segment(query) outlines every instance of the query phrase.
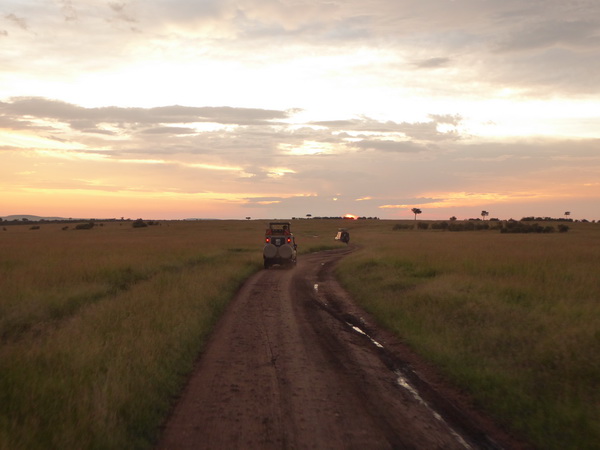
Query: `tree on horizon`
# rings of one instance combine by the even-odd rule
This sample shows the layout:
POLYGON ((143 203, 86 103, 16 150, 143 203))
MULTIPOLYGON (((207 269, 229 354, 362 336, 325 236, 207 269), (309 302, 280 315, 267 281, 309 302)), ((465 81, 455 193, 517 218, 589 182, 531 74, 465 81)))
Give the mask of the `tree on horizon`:
POLYGON ((422 213, 421 209, 417 208, 413 208, 410 210, 414 213, 415 217, 415 221, 416 221, 417 215, 422 213))

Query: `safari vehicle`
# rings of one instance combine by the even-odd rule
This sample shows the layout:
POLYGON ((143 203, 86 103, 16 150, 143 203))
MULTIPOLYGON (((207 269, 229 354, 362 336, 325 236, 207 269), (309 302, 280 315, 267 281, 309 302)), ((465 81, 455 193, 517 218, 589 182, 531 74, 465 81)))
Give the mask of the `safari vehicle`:
POLYGON ((339 228, 337 234, 334 239, 349 244, 350 238, 349 231, 345 228, 339 228))
POLYGON ((297 261, 297 255, 295 239, 291 231, 291 222, 271 222, 265 232, 265 243, 263 251, 264 267, 266 269, 274 265, 293 267, 297 261))

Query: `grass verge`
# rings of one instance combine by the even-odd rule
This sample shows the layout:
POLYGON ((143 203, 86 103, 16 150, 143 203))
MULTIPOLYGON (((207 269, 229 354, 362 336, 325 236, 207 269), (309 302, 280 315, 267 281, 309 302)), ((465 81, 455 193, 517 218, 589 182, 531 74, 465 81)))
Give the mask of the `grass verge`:
POLYGON ((600 377, 600 289, 596 276, 600 271, 600 227, 595 224, 581 224, 568 234, 532 235, 508 235, 492 232, 457 233, 414 230, 390 233, 382 228, 379 233, 368 232, 357 238, 365 244, 363 251, 346 258, 338 269, 338 277, 364 308, 374 315, 381 325, 395 332, 418 352, 439 367, 455 383, 472 394, 479 405, 542 449, 593 449, 600 440, 600 393, 597 388, 600 377))

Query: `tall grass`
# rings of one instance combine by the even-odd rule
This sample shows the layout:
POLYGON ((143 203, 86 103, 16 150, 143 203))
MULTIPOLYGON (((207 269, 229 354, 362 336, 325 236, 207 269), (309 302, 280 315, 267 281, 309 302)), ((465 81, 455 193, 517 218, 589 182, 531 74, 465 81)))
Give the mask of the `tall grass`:
POLYGON ((142 229, 112 223, 92 230, 62 231, 57 225, 43 224, 39 231, 30 231, 28 227, 10 227, 0 236, 3 251, 0 257, 0 448, 146 448, 150 446, 174 396, 180 388, 212 326, 239 285, 251 272, 261 268, 254 230, 226 222, 200 223, 173 223, 142 229))
MULTIPOLYGON (((262 246, 266 221, 201 221, 197 222, 168 222, 145 228, 132 228, 131 223, 107 223, 89 230, 63 230, 60 224, 42 224, 39 230, 31 230, 29 225, 7 226, 0 236, 0 449, 94 448, 111 449, 151 447, 175 397, 180 391, 212 328, 239 286, 251 273, 262 268, 262 246)), ((333 240, 336 224, 301 221, 296 234, 300 253, 340 245, 333 240)))
MULTIPOLYGON (((88 230, 61 230, 62 225, 42 224, 39 230, 30 230, 30 225, 8 226, 0 238, 0 449, 73 448, 149 448, 211 330, 243 279, 262 267, 261 250, 265 221, 213 221, 209 222, 166 222, 159 226, 135 229, 128 224, 110 223, 88 230)), ((472 395, 480 405, 541 448, 594 448, 600 440, 600 284, 597 280, 600 267, 600 226, 596 224, 572 224, 569 233, 521 235, 484 231, 458 233, 427 230, 392 231, 393 221, 365 221, 301 220, 293 223, 300 253, 345 246, 333 240, 338 227, 350 227, 351 240, 362 248, 341 263, 337 275, 362 305, 472 395)))
POLYGON ((419 352, 442 369, 450 379, 471 393, 479 404, 541 448, 551 449, 577 448, 597 448, 600 437, 600 285, 597 278, 600 271, 600 226, 596 224, 576 224, 568 234, 509 235, 491 231, 458 233, 416 230, 390 232, 390 223, 380 223, 378 232, 373 228, 353 235, 365 244, 363 250, 343 261, 337 272, 344 284, 367 310, 374 314, 380 323, 398 334, 419 352))

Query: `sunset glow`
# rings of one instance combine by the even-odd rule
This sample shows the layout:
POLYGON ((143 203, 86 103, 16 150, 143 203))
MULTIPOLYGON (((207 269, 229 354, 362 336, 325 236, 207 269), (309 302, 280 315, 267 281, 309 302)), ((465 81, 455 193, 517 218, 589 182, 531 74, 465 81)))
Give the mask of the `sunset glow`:
POLYGON ((432 0, 426 9, 419 0, 391 0, 293 3, 243 0, 99 3, 93 2, 5 0, 0 7, 0 215, 25 214, 73 217, 144 217, 156 219, 334 216, 373 217, 392 219, 413 219, 412 207, 420 208, 422 220, 475 217, 484 209, 493 217, 560 216, 568 209, 573 219, 600 220, 600 112, 597 81, 600 77, 600 3, 590 0, 573 3, 552 0, 524 7, 520 0, 432 0))

